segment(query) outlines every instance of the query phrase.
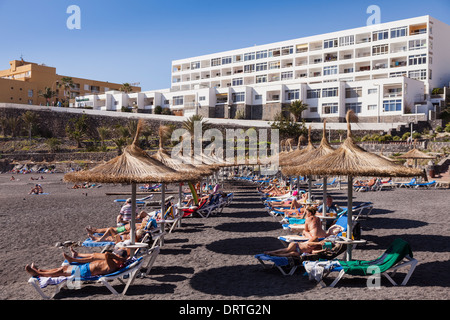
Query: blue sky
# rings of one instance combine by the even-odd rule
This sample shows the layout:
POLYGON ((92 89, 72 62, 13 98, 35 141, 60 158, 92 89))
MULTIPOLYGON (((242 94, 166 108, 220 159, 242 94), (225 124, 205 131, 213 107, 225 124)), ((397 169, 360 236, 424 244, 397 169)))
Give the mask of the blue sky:
POLYGON ((381 10, 381 23, 424 15, 429 15, 450 25, 450 0, 444 0, 367 0, 340 1, 310 0, 229 0, 225 1, 185 0, 107 1, 93 0, 0 0, 0 29, 2 46, 0 50, 0 70, 7 69, 9 60, 18 59, 22 55, 25 60, 57 67, 57 74, 121 83, 139 81, 143 90, 170 88, 171 61, 201 55, 353 28, 365 26, 369 16, 366 12, 369 5, 378 5, 381 10), (81 30, 71 30, 66 27, 66 21, 71 15, 65 12, 70 5, 78 5, 81 11, 81 30))

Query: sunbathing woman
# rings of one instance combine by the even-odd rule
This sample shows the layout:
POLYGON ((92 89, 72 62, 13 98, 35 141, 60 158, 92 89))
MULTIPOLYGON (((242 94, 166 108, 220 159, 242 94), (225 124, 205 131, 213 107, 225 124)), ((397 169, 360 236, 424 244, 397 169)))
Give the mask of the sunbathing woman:
POLYGON ((289 257, 298 257, 304 253, 311 253, 315 250, 321 250, 323 245, 325 241, 318 241, 318 238, 315 238, 305 242, 291 242, 288 247, 276 250, 263 252, 266 254, 272 256, 289 257))
MULTIPOLYGON (((125 240, 129 240, 132 238, 131 237, 129 233, 131 232, 126 230, 122 232, 117 232, 119 231, 115 230, 119 228, 107 228, 105 232, 103 234, 96 236, 96 235, 92 233, 87 229, 89 237, 95 242, 113 242, 117 243, 121 242, 125 240)), ((136 242, 140 241, 145 234, 145 230, 141 229, 136 230, 135 239, 136 242)))
POLYGON ((118 270, 124 265, 128 257, 128 252, 125 250, 121 250, 114 253, 109 252, 103 253, 98 253, 86 254, 76 253, 71 247, 72 256, 63 253, 64 258, 70 263, 74 262, 81 263, 80 265, 64 265, 57 268, 44 270, 37 267, 34 263, 25 266, 26 271, 33 276, 53 277, 64 276, 70 276, 79 272, 81 277, 86 277, 109 274, 118 270))

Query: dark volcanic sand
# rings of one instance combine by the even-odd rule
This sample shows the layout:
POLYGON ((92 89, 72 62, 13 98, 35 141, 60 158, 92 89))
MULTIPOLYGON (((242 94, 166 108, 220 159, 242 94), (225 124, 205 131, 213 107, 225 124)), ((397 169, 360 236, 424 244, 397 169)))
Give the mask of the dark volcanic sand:
MULTIPOLYGON (((345 299, 376 300, 448 300, 450 281, 450 241, 449 220, 450 190, 429 190, 399 189, 391 191, 354 193, 354 202, 372 201, 375 206, 369 219, 361 221, 363 238, 368 244, 357 247, 353 254, 354 259, 371 259, 380 255, 395 238, 400 237, 410 242, 415 257, 420 262, 406 287, 394 287, 383 277, 381 290, 369 290, 366 286, 366 278, 345 276, 334 289, 320 287, 303 275, 303 271, 299 270, 292 276, 282 276, 277 269, 265 270, 253 256, 266 250, 283 247, 277 237, 287 233, 281 227, 280 223, 265 211, 253 185, 230 181, 225 184, 225 190, 235 192, 234 202, 219 215, 206 218, 184 218, 182 227, 169 234, 149 276, 137 279, 123 299, 146 300, 322 300, 331 297, 335 300, 345 299)), ((63 249, 53 246, 58 241, 86 239, 85 227, 89 225, 100 227, 113 226, 120 207, 112 200, 129 196, 106 196, 106 192, 130 192, 131 186, 107 185, 94 189, 70 189, 72 185, 61 182, 63 174, 44 174, 44 180, 39 181, 48 195, 27 195, 34 182, 29 179, 38 175, 14 175, 19 181, 9 181, 11 175, 3 173, 0 177, 1 194, 1 256, 3 261, 0 267, 0 300, 39 300, 40 296, 27 282, 29 275, 23 270, 26 264, 34 262, 41 268, 52 268, 61 265, 63 249)), ((89 300, 122 299, 112 296, 106 288, 98 284, 89 284, 78 290, 62 290, 55 299, 76 300, 89 300)), ((346 190, 329 190, 339 205, 346 205, 346 190)), ((85 252, 93 249, 78 247, 78 251, 85 252)), ((169 186, 169 190, 176 191, 176 186, 169 186)))

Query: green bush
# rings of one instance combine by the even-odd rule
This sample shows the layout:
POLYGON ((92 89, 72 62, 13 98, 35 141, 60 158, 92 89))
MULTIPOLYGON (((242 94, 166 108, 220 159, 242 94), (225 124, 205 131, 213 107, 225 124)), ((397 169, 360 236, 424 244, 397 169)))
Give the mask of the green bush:
POLYGON ((154 114, 161 114, 163 109, 162 108, 162 107, 158 105, 158 107, 157 105, 154 109, 154 114))
POLYGON ((410 136, 411 135, 410 132, 407 132, 403 134, 401 139, 403 140, 407 140, 410 136))
POLYGON ((393 136, 393 141, 400 141, 401 139, 401 137, 397 136, 393 136))
POLYGON ((438 125, 436 128, 436 132, 439 132, 440 133, 444 131, 444 129, 440 126, 438 125))
POLYGON ((172 113, 170 109, 168 108, 164 108, 161 112, 161 114, 166 115, 172 115, 172 113))
POLYGON ((445 128, 445 132, 450 133, 450 123, 448 123, 445 128))
POLYGON ((422 137, 421 133, 418 132, 414 132, 412 136, 413 139, 420 139, 422 137))

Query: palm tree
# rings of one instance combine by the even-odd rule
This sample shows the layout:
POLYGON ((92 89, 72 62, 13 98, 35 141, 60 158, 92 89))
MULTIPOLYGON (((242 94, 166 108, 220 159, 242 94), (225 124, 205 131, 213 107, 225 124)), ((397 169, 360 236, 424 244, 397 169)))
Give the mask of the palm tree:
POLYGON ((111 131, 110 133, 110 128, 106 126, 100 126, 102 127, 98 127, 97 130, 98 133, 101 141, 102 150, 104 151, 106 150, 105 145, 105 140, 106 140, 110 137, 111 131))
POLYGON ((23 117, 21 117, 25 124, 26 128, 27 128, 30 142, 30 146, 31 145, 32 129, 33 127, 36 123, 38 119, 37 114, 31 111, 28 111, 21 116, 23 117))
POLYGON ((75 86, 72 78, 70 77, 64 77, 60 79, 60 82, 58 82, 58 87, 63 87, 64 91, 64 98, 65 100, 67 95, 70 99, 70 89, 74 87, 75 86))
POLYGON ((203 132, 210 128, 211 124, 204 120, 203 116, 196 114, 194 114, 182 123, 182 128, 186 130, 190 133, 192 138, 194 135, 194 131, 196 121, 201 123, 202 132, 203 132))
POLYGON ((47 102, 47 105, 49 105, 50 99, 55 96, 56 96, 56 92, 51 89, 52 88, 46 87, 45 87, 44 91, 40 90, 39 89, 38 96, 45 98, 47 102))
POLYGON ((308 109, 308 105, 302 102, 304 101, 301 100, 294 100, 290 105, 288 110, 293 116, 296 122, 300 122, 302 117, 302 112, 308 109))
POLYGON ((123 83, 119 90, 120 91, 125 93, 129 93, 133 91, 133 90, 132 86, 128 83, 123 83))

